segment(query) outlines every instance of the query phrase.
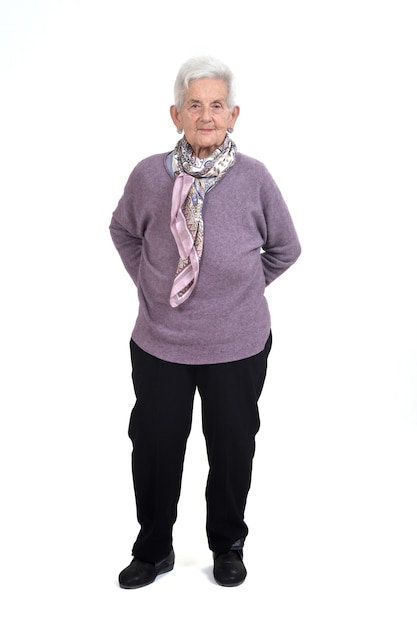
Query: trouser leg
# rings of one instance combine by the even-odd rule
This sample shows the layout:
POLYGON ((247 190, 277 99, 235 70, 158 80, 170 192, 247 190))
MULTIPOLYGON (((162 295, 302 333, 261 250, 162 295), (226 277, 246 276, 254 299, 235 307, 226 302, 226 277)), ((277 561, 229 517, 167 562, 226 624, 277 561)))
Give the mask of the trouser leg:
POLYGON ((260 354, 247 359, 229 363, 203 366, 199 371, 198 386, 202 401, 202 410, 203 430, 206 441, 209 465, 209 472, 206 489, 207 511, 207 533, 209 545, 213 552, 223 552, 229 550, 231 546, 241 547, 249 531, 244 519, 245 509, 252 476, 252 464, 255 451, 255 437, 260 425, 258 403, 265 379, 267 366, 267 360, 272 341, 271 335, 264 349, 260 354))
POLYGON ((132 376, 136 397, 136 402, 131 414, 129 433, 133 446, 132 453, 132 469, 138 521, 140 525, 140 531, 132 551, 134 556, 148 562, 156 562, 166 557, 172 547, 172 531, 177 515, 177 505, 179 500, 186 442, 191 428, 192 411, 195 388, 193 381, 192 369, 186 366, 165 362, 142 351, 132 340, 131 345, 132 367, 132 376))

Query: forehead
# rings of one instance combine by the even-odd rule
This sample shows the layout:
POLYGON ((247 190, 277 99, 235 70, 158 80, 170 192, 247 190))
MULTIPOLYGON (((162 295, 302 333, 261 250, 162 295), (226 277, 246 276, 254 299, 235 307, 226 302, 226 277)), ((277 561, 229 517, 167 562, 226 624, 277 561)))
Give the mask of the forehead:
POLYGON ((192 100, 192 99, 213 101, 214 100, 227 100, 227 86, 226 82, 220 79, 208 78, 204 78, 202 79, 198 79, 190 82, 186 95, 186 100, 192 100))

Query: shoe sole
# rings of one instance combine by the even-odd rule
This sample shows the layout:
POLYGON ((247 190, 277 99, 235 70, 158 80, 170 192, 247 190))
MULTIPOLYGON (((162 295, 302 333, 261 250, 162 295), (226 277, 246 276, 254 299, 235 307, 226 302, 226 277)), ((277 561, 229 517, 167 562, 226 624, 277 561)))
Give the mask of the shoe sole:
POLYGON ((241 585, 246 580, 246 576, 244 579, 238 582, 232 583, 227 583, 219 582, 215 577, 214 579, 216 583, 220 586, 229 588, 232 587, 236 587, 241 585))

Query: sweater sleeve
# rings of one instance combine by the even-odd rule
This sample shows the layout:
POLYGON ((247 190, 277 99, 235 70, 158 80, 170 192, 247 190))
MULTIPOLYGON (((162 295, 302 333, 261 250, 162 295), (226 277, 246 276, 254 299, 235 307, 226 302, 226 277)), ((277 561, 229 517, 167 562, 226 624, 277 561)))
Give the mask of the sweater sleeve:
POLYGON ((139 267, 141 257, 142 245, 142 228, 138 217, 140 213, 137 209, 138 199, 135 190, 136 186, 133 172, 126 185, 123 196, 120 200, 116 209, 113 214, 109 228, 111 237, 125 268, 137 287, 139 267))
POLYGON ((125 268, 137 286, 137 282, 142 246, 142 239, 136 236, 135 236, 118 221, 114 214, 113 214, 110 226, 110 233, 114 244, 120 256, 125 268))
POLYGON ((266 235, 261 255, 266 285, 267 286, 286 271, 297 260, 301 253, 301 246, 289 211, 280 191, 271 176, 268 183, 263 188, 263 197, 262 199, 266 224, 266 235))

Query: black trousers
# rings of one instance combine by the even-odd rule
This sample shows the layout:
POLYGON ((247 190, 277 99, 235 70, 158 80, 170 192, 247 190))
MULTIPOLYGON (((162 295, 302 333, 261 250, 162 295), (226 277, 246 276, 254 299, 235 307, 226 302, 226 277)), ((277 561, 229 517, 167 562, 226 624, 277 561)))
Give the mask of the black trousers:
POLYGON ((268 356, 272 343, 271 334, 263 351, 255 356, 238 361, 211 365, 184 365, 163 361, 145 352, 131 340, 132 376, 136 398, 129 425, 129 436, 133 444, 132 467, 137 513, 140 531, 132 551, 133 556, 145 561, 156 562, 164 558, 171 551, 173 528, 177 515, 186 445, 191 428, 194 397, 197 389, 201 398, 202 422, 209 464, 209 471, 206 488, 207 516, 206 530, 210 549, 214 552, 224 552, 237 542, 243 543, 249 530, 243 518, 251 481, 253 456, 255 452, 255 436, 260 426, 258 402, 265 380, 268 356))

